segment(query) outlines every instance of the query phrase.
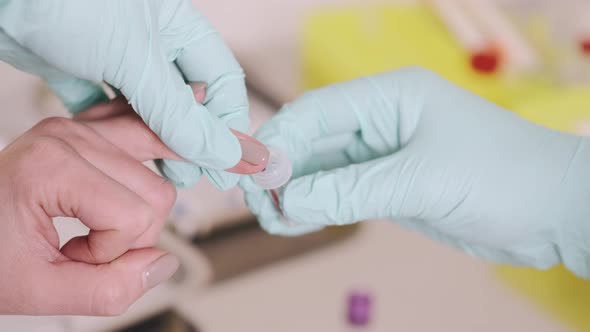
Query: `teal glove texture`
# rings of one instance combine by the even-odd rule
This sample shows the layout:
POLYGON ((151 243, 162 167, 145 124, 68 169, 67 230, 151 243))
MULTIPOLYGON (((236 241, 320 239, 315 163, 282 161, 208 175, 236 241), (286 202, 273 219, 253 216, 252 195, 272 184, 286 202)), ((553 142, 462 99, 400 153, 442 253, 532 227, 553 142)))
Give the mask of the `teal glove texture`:
POLYGON ((191 186, 205 173, 222 190, 237 184, 239 176, 221 171, 235 165, 241 158, 240 144, 227 127, 243 131, 248 129, 248 104, 243 71, 230 51, 204 17, 194 10, 190 0, 127 0, 88 0, 66 1, 5 0, 0 2, 0 59, 22 70, 41 76, 72 112, 79 112, 108 98, 97 82, 104 81, 120 91, 146 123, 168 146, 190 162, 164 161, 160 165, 164 174, 178 186, 191 186), (197 104, 187 82, 205 82, 209 85, 204 105, 197 104))
POLYGON ((285 149, 294 164, 294 179, 286 186, 282 202, 283 213, 296 225, 289 227, 281 221, 268 196, 248 179, 242 181, 248 205, 269 232, 289 235, 298 234, 327 225, 341 225, 369 219, 390 218, 401 224, 474 255, 497 262, 545 268, 562 263, 580 277, 590 278, 590 143, 587 139, 551 130, 529 122, 446 81, 433 73, 417 68, 405 69, 327 87, 308 93, 284 109, 262 128, 256 136, 268 145, 285 149))

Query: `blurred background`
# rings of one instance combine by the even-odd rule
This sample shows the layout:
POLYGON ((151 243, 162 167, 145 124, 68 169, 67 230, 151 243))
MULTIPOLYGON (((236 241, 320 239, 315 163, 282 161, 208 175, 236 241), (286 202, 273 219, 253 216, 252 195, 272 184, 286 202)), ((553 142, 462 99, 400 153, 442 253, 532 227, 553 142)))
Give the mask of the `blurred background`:
MULTIPOLYGON (((160 245, 181 257, 181 268, 173 280, 151 291, 123 316, 110 318, 0 316, 0 331, 354 331, 590 331, 590 282, 575 278, 561 267, 545 271, 489 265, 385 221, 371 221, 362 225, 332 229, 294 239, 272 237, 263 233, 247 210, 238 189, 222 193, 203 180, 195 188, 181 191, 160 245), (370 299, 362 303, 368 320, 354 323, 349 316, 352 296, 370 299)), ((558 129, 584 135, 590 133, 590 22, 583 14, 590 14, 590 3, 586 0, 434 0, 430 1, 260 0, 194 0, 195 6, 204 13, 227 41, 246 71, 252 109, 252 132, 282 105, 307 89, 409 65, 420 65, 434 70, 450 80, 533 121, 558 129)), ((0 63, 0 99, 1 105, 0 148, 44 117, 68 114, 40 80, 0 63)), ((62 242, 87 231, 77 220, 55 219, 62 242)))

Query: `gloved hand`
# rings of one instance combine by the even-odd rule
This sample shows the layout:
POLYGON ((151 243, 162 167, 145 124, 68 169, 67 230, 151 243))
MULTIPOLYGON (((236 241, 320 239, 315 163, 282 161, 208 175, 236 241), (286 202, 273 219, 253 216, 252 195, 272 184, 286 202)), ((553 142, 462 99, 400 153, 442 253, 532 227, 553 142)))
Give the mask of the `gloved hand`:
POLYGON ((243 180, 247 203, 267 231, 278 234, 296 234, 327 225, 342 225, 368 219, 387 218, 472 254, 497 262, 546 268, 562 262, 578 276, 590 278, 590 143, 588 139, 551 130, 529 122, 446 81, 433 73, 417 68, 408 68, 311 91, 283 109, 277 116, 263 126, 256 136, 266 144, 284 149, 293 162, 294 179, 285 187, 281 209, 295 226, 290 227, 281 221, 267 194, 256 187, 250 179, 243 180))
POLYGON ((120 91, 146 123, 170 148, 191 163, 165 160, 160 166, 164 174, 178 186, 194 185, 204 171, 221 190, 236 184, 239 176, 220 171, 232 167, 240 160, 241 152, 238 141, 229 131, 228 126, 244 132, 248 127, 248 106, 243 71, 229 50, 203 16, 193 10, 190 0, 128 0, 91 0, 69 1, 0 0, 0 59, 22 70, 41 76, 72 112, 80 112, 95 104, 105 101, 107 97, 97 82, 104 81, 120 91), (191 82, 204 82, 208 84, 207 99, 203 106, 194 102, 192 90, 185 84, 185 80, 191 82))

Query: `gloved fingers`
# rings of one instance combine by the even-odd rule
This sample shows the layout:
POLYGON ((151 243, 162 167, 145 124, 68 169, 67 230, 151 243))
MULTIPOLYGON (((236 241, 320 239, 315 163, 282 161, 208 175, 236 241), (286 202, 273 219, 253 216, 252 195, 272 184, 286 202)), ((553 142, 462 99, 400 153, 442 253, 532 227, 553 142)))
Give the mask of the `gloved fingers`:
POLYGON ((239 181, 239 185, 242 190, 246 193, 263 191, 263 189, 261 188, 256 184, 251 176, 242 176, 239 181))
POLYGON ((267 135, 266 131, 271 131, 278 127, 290 125, 291 128, 298 128, 302 136, 312 141, 338 135, 355 133, 366 139, 378 135, 383 142, 378 142, 378 137, 372 138, 377 148, 381 145, 395 145, 399 148, 400 125, 402 120, 400 116, 403 98, 410 99, 413 91, 408 91, 409 97, 402 96, 397 93, 400 89, 396 89, 393 83, 402 84, 396 81, 394 72, 331 85, 315 90, 306 93, 295 101, 286 105, 268 125, 263 126, 259 132, 261 137, 267 135), (389 84, 394 86, 384 86, 389 84))
POLYGON ((259 223, 264 230, 270 234, 286 236, 297 236, 321 230, 324 226, 297 224, 292 224, 279 214, 267 192, 263 191, 258 191, 254 192, 245 193, 245 199, 248 207, 257 217, 259 223))
POLYGON ((102 316, 111 316, 123 314, 129 307, 133 303, 150 289, 170 278, 178 268, 179 263, 177 258, 160 250, 152 248, 130 251, 110 263, 98 265, 70 261, 52 262, 42 262, 46 266, 42 278, 34 276, 32 281, 27 283, 32 288, 27 292, 31 298, 27 299, 34 304, 31 314, 55 314, 57 309, 62 314, 102 316))
POLYGON ((348 224, 368 219, 384 218, 389 217, 419 217, 423 210, 428 208, 429 202, 421 198, 422 192, 422 181, 417 180, 421 171, 420 161, 401 154, 384 159, 378 159, 337 169, 315 173, 292 180, 285 189, 283 199, 283 209, 287 217, 296 222, 319 225, 339 225, 348 224))
POLYGON ((285 105, 273 119, 261 127, 257 136, 263 138, 273 134, 273 130, 280 133, 284 130, 292 130, 297 129, 300 135, 305 138, 310 142, 323 138, 359 132, 364 117, 361 110, 351 103, 352 96, 346 95, 346 90, 348 90, 348 84, 357 83, 353 81, 345 83, 336 84, 305 93, 304 95, 293 102, 285 105))
MULTIPOLYGON (((448 83, 430 72, 417 68, 405 68, 399 70, 332 85, 309 92, 294 102, 285 106, 276 117, 261 127, 256 136, 263 141, 277 141, 283 144, 291 158, 296 162, 300 159, 306 159, 298 155, 309 157, 307 149, 316 142, 347 134, 356 135, 358 141, 363 142, 365 147, 357 143, 356 148, 364 148, 357 151, 360 160, 385 156, 401 150, 412 138, 420 120, 428 93, 437 88, 436 84, 447 87, 448 83)), ((337 145, 334 149, 341 148, 337 145)))
MULTIPOLYGON (((295 140, 290 140, 290 144, 284 144, 290 146, 292 151, 291 156, 295 155, 297 157, 291 157, 293 168, 293 179, 318 172, 346 166, 355 163, 359 163, 371 160, 376 157, 375 153, 355 134, 341 134, 320 139, 312 142, 311 147, 304 146, 305 142, 297 145, 295 140)), ((281 137, 277 139, 266 140, 265 143, 271 146, 279 146, 283 144, 280 140, 285 137, 281 137)), ((246 180, 241 180, 241 185, 247 184, 247 191, 252 191, 246 180)))
POLYGON ((152 48, 147 67, 143 73, 140 83, 134 91, 128 90, 123 86, 122 91, 130 100, 134 108, 153 131, 175 152, 194 165, 188 164, 182 165, 176 161, 170 162, 164 159, 162 168, 168 178, 178 186, 187 186, 196 182, 197 166, 222 170, 230 168, 237 164, 241 157, 241 149, 237 139, 220 119, 209 113, 205 107, 195 102, 192 89, 184 82, 183 78, 170 69, 170 65, 166 60, 163 53, 156 48, 152 48))
MULTIPOLYGON (((228 173, 230 172, 208 169, 204 168, 198 170, 201 171, 207 176, 211 183, 215 185, 217 189, 223 190, 227 190, 231 188, 237 184, 240 178, 239 174, 228 173)), ((207 96, 208 89, 207 88, 207 84, 203 82, 198 82, 194 83, 190 83, 191 88, 193 92, 195 99, 198 103, 203 104, 207 96)))
MULTIPOLYGON (((207 86, 207 96, 203 104, 210 113, 220 119, 228 126, 243 132, 248 131, 249 121, 248 113, 249 105, 246 90, 243 70, 234 57, 231 51, 205 18, 192 7, 191 1, 185 0, 177 0, 174 6, 174 11, 164 22, 168 22, 162 29, 162 38, 168 49, 169 57, 173 58, 183 75, 185 80, 189 82, 205 82, 207 86)), ((225 190, 234 186, 239 181, 239 176, 222 170, 207 168, 202 171, 218 189, 225 190)))
POLYGON ((286 105, 282 108, 278 115, 262 126, 256 133, 256 137, 268 145, 278 147, 287 153, 293 164, 295 174, 304 167, 315 151, 330 152, 345 149, 344 145, 339 143, 348 139, 360 131, 360 124, 358 114, 350 107, 346 107, 347 102, 343 100, 336 86, 329 87, 306 93, 305 95, 294 102, 286 105))
POLYGON ((294 166, 295 171, 294 174, 297 177, 314 173, 321 170, 330 170, 336 168, 343 167, 355 163, 363 163, 374 159, 380 157, 379 153, 374 150, 357 134, 341 134, 320 139, 313 142, 312 147, 313 152, 303 164, 294 166))
MULTIPOLYGON (((311 148, 295 148, 296 152, 307 151, 302 155, 298 155, 299 159, 294 164, 293 179, 287 188, 301 181, 308 183, 313 182, 308 179, 318 172, 348 166, 353 162, 348 152, 351 147, 353 152, 357 154, 354 159, 363 153, 356 153, 354 147, 363 142, 355 139, 355 135, 347 134, 340 134, 319 140, 312 144, 311 148)), ((257 215, 264 229, 271 233, 286 234, 298 230, 298 227, 305 227, 314 226, 315 221, 309 215, 303 216, 289 214, 289 205, 296 206, 292 209, 297 211, 299 202, 302 198, 301 191, 295 190, 295 199, 285 198, 290 196, 284 196, 287 217, 293 217, 293 221, 303 223, 298 225, 287 228, 278 215, 272 202, 267 193, 256 184, 251 177, 241 177, 240 186, 246 193, 246 202, 257 202, 257 205, 252 203, 248 204, 253 213, 257 215)), ((322 201, 335 199, 334 193, 331 191, 322 197, 322 201)), ((272 139, 280 137, 276 136, 265 142, 273 147, 282 143, 272 139)), ((312 204, 313 199, 308 199, 305 203, 312 204)), ((350 178, 345 181, 354 182, 354 178, 350 178)), ((294 140, 290 140, 291 146, 293 147, 294 140)), ((322 204, 319 200, 314 204, 322 204)), ((308 207, 304 203, 304 208, 308 207)))
POLYGON ((226 171, 222 171, 205 168, 203 168, 202 171, 207 177, 210 182, 218 189, 224 191, 228 190, 232 188, 239 182, 240 178, 239 174, 230 173, 226 171))
POLYGON ((379 151, 376 151, 364 141, 360 135, 353 133, 330 136, 318 139, 312 142, 311 149, 311 154, 301 154, 294 164, 294 177, 298 177, 314 173, 323 170, 330 170, 336 168, 343 167, 355 163, 361 163, 372 160, 381 156, 379 151))
POLYGON ((325 169, 328 164, 343 166, 347 157, 352 162, 360 162, 383 156, 388 153, 394 152, 400 147, 397 143, 397 116, 394 111, 386 111, 387 117, 378 115, 380 109, 392 107, 379 96, 375 96, 374 89, 366 80, 357 80, 330 86, 309 92, 294 102, 284 106, 278 115, 262 126, 255 136, 268 145, 283 149, 288 155, 293 164, 294 176, 309 174, 319 169, 325 169), (385 132, 372 127, 376 124, 382 125, 379 121, 387 123, 391 127, 385 132), (326 166, 317 165, 328 155, 337 156, 336 160, 326 160, 326 166), (372 144, 372 142, 388 139, 396 142, 391 145, 385 144, 372 144))
POLYGON ((187 0, 177 0, 169 4, 172 11, 160 33, 169 53, 174 50, 172 55, 187 82, 195 82, 199 81, 207 83, 208 89, 205 104, 209 111, 223 120, 228 126, 243 132, 247 131, 249 122, 248 113, 248 103, 243 70, 236 60, 231 51, 205 17, 193 8, 191 1, 187 0))
MULTIPOLYGON (((245 91, 245 85, 242 80, 238 81, 234 79, 223 78, 207 86, 207 95, 204 104, 208 111, 212 114, 218 117, 228 126, 242 132, 247 132, 249 123, 248 112, 249 107, 247 97, 245 91), (221 82, 224 79, 229 80, 225 83, 221 82)), ((236 174, 230 173, 224 170, 220 170, 209 168, 204 168, 203 173, 207 176, 211 183, 221 190, 227 190, 235 186, 238 182, 240 177, 236 174)))
POLYGON ((293 179, 323 171, 328 171, 337 168, 348 166, 353 162, 346 151, 332 151, 319 154, 315 154, 303 162, 300 162, 294 165, 293 179))

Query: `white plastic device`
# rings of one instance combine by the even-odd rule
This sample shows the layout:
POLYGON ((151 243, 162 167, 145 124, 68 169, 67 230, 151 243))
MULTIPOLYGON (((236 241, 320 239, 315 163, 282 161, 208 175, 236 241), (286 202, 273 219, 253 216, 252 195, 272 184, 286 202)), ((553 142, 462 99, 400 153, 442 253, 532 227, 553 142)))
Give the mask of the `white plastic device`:
POLYGON ((268 190, 276 189, 281 187, 288 183, 293 173, 292 165, 286 154, 282 151, 276 148, 269 148, 269 152, 270 152, 268 164, 264 170, 258 173, 251 175, 256 184, 263 189, 268 190))

